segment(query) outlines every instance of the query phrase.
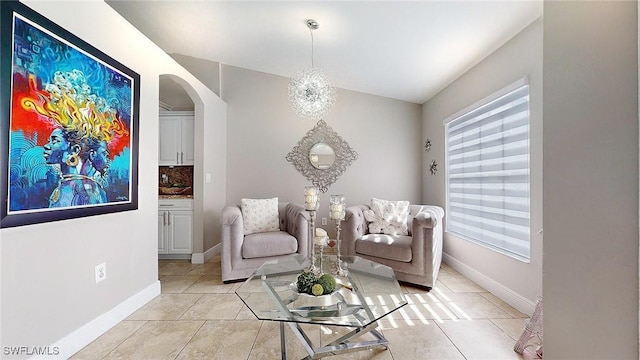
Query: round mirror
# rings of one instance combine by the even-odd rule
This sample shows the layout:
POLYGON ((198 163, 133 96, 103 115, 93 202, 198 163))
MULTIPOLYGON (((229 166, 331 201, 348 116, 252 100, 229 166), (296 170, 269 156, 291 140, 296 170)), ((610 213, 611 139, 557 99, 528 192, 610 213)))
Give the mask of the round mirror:
POLYGON ((310 150, 309 155, 309 159, 313 167, 320 169, 328 169, 335 162, 336 156, 334 150, 328 144, 320 142, 314 145, 310 150))

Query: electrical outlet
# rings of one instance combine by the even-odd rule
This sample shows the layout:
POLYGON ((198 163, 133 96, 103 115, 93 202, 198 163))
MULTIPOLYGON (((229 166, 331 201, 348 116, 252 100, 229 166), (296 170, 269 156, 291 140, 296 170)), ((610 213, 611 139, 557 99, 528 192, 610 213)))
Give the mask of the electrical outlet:
POLYGON ((327 225, 327 219, 326 217, 322 217, 321 222, 322 225, 327 225))
POLYGON ((97 265, 95 268, 95 282, 98 283, 106 279, 106 263, 104 263, 97 265))

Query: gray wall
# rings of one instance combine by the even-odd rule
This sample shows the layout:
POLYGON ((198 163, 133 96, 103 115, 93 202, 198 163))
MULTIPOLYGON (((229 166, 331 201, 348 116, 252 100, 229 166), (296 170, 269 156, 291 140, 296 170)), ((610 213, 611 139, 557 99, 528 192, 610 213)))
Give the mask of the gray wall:
POLYGON ((638 28, 637 2, 559 2, 551 1, 544 4, 544 220, 545 245, 544 262, 545 330, 545 359, 638 359, 638 28))
POLYGON ((180 54, 173 53, 169 55, 181 65, 188 70, 205 85, 218 96, 220 95, 220 73, 219 68, 220 64, 217 62, 193 57, 180 54))
POLYGON ((204 165, 198 169, 195 194, 204 201, 196 202, 199 244, 193 244, 202 251, 204 226, 201 214, 208 211, 217 212, 212 217, 219 217, 219 210, 226 201, 224 191, 226 176, 224 169, 225 153, 224 132, 224 104, 205 86, 140 33, 102 1, 68 2, 27 1, 30 7, 140 74, 141 82, 139 141, 139 199, 138 210, 4 229, 0 230, 1 339, 2 346, 36 346, 61 345, 61 358, 70 355, 160 292, 157 268, 157 247, 158 101, 159 75, 168 74, 182 79, 195 102, 197 136, 196 141, 196 159, 204 165), (94 280, 94 266, 103 262, 107 264, 107 279, 97 285, 94 280), (214 182, 203 184, 203 171, 212 173, 214 182), (213 143, 203 144, 205 137, 214 139, 213 143), (100 14, 100 21, 95 22, 95 14, 100 14))
MULTIPOLYGON (((303 188, 311 183, 284 158, 304 135, 316 125, 313 121, 298 118, 289 105, 287 94, 288 78, 263 73, 235 67, 222 65, 222 99, 228 104, 227 155, 227 197, 229 203, 238 203, 242 197, 257 198, 278 197, 283 201, 303 202, 303 188)), ((421 201, 421 135, 420 105, 367 94, 338 89, 336 106, 325 119, 328 125, 342 137, 360 156, 320 199, 321 205, 318 216, 328 217, 328 202, 330 194, 344 194, 349 205, 370 202, 371 196, 392 200, 408 200, 414 203, 421 201)))
POLYGON ((423 152, 424 163, 429 164, 433 158, 439 165, 439 170, 433 177, 426 168, 423 177, 423 202, 445 207, 446 190, 445 185, 445 128, 443 124, 444 119, 488 96, 523 77, 528 76, 530 87, 530 118, 531 246, 531 258, 529 263, 523 262, 447 233, 444 238, 444 261, 448 263, 492 292, 522 311, 531 313, 537 295, 542 295, 542 236, 536 233, 542 228, 542 35, 543 21, 539 19, 423 105, 423 138, 431 140, 432 148, 430 152, 423 152))
MULTIPOLYGON (((5 229, 0 230, 2 253, 1 265, 2 269, 2 344, 9 346, 45 346, 53 343, 132 296, 157 282, 157 255, 155 249, 157 242, 157 195, 152 186, 139 188, 139 210, 5 229), (98 285, 94 281, 94 266, 103 262, 107 264, 107 279, 98 285), (130 229, 137 229, 135 235, 130 229)), ((128 66, 141 75, 139 178, 141 184, 152 184, 157 177, 157 121, 145 121, 157 117, 157 98, 158 76, 154 67, 147 66, 137 51, 148 50, 147 56, 163 56, 160 52, 151 48, 128 30, 116 13, 104 4, 93 2, 74 5, 74 14, 82 13, 89 14, 104 13, 98 24, 88 16, 72 16, 64 5, 31 1, 30 6, 47 17, 128 66), (129 38, 126 45, 115 39, 129 38), (121 26, 107 26, 115 21, 121 26)))

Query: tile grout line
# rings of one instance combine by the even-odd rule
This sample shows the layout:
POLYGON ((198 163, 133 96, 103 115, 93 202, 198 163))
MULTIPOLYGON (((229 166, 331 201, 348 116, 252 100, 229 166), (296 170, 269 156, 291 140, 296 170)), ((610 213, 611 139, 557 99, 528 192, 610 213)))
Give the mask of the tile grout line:
POLYGON ((469 360, 468 359, 465 355, 452 339, 449 336, 444 330, 438 323, 434 321, 435 324, 450 342, 456 349, 465 360, 469 360))
POLYGON ((198 282, 206 275, 202 274, 193 282, 186 287, 181 293, 186 294, 192 294, 185 291, 189 290, 192 287, 198 282))
MULTIPOLYGON (((134 336, 137 333, 144 327, 149 323, 149 320, 144 320, 144 324, 137 329, 132 333, 121 341, 109 351, 102 357, 103 360, 105 359, 123 344, 130 338, 134 336)), ((124 320, 119 323, 121 323, 124 321, 141 321, 139 320, 128 320, 124 320)), ((77 354, 83 350, 80 350, 77 354)))
MULTIPOLYGON (((510 338, 514 340, 514 341, 518 341, 518 339, 515 339, 509 334, 500 326, 493 320, 497 320, 495 319, 493 319, 489 318, 488 320, 504 333, 506 335, 510 338)), ((506 319, 509 320, 517 320, 517 318, 513 318, 511 319, 506 319)))
MULTIPOLYGON (((183 314, 179 316, 176 320, 181 320, 186 314, 190 310, 195 306, 197 302, 201 300, 204 295, 205 294, 199 294, 198 298, 194 301, 192 305, 185 310, 183 314)), ((196 294, 185 294, 184 291, 178 294, 191 295, 198 295, 196 294)))
POLYGON ((208 320, 204 320, 200 326, 193 334, 189 339, 182 347, 175 357, 174 356, 174 360, 177 359, 184 350, 191 342, 202 328, 203 328, 207 321, 208 320))
MULTIPOLYGON (((161 293, 168 294, 184 294, 186 290, 194 284, 200 279, 200 277, 196 279, 195 278, 194 282, 189 284, 186 288, 179 292, 162 292, 162 290, 161 289, 161 293)), ((176 277, 193 276, 198 276, 196 275, 163 275, 159 277, 160 282, 162 287, 162 278, 166 278, 165 279, 172 277, 176 277)))
MULTIPOLYGON (((263 326, 265 322, 261 320, 260 321, 260 327, 259 327, 255 337, 251 346, 251 348, 249 352, 248 351, 247 360, 249 360, 250 359, 257 342, 257 339, 263 326)), ((237 315, 236 316, 237 318, 237 315)))

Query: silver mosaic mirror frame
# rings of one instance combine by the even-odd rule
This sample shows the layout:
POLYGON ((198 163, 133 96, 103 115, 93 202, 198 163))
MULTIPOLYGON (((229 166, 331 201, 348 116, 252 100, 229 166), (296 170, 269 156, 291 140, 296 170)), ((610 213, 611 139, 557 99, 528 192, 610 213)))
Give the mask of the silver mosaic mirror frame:
POLYGON ((358 155, 343 138, 338 135, 332 128, 327 125, 325 121, 320 120, 313 129, 310 130, 286 156, 286 160, 292 163, 296 169, 317 187, 321 192, 325 193, 328 189, 346 169, 349 166, 357 159, 358 155), (327 144, 334 150, 336 157, 332 165, 326 169, 318 169, 312 165, 309 159, 309 153, 312 147, 321 142, 327 144))

